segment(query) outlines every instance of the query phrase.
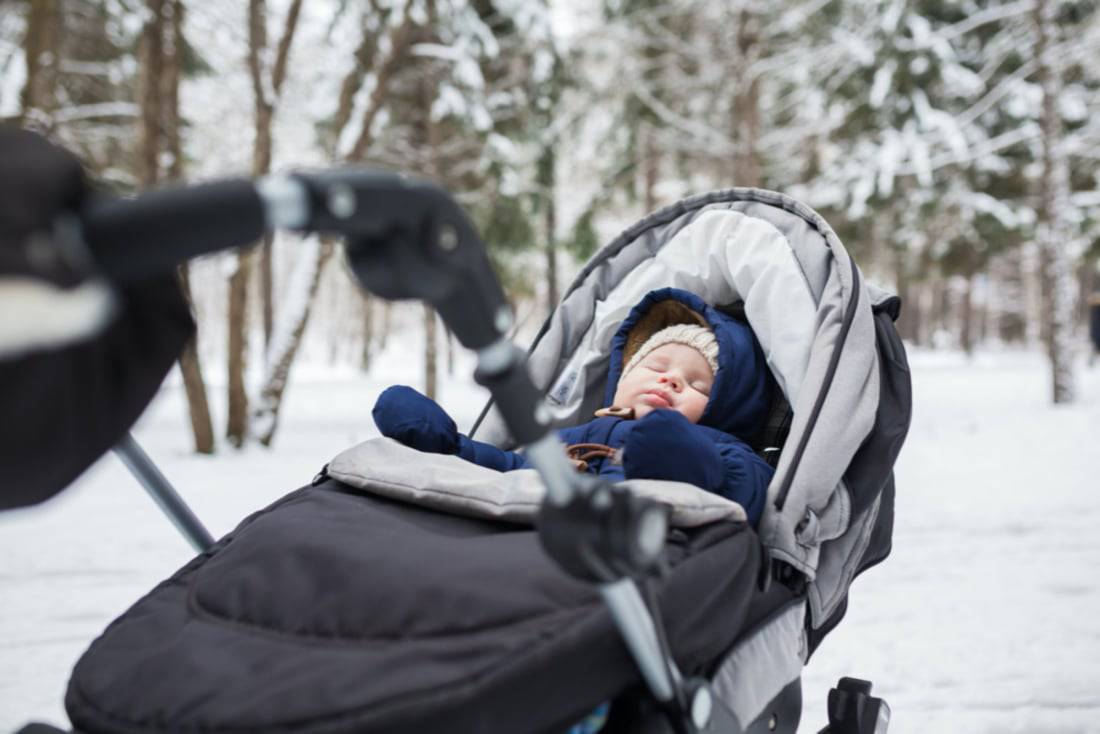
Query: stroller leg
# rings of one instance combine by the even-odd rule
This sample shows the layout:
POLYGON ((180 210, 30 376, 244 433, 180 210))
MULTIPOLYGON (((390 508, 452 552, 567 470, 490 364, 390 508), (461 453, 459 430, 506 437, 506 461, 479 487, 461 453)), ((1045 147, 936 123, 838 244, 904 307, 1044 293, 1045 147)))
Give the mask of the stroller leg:
POLYGON ((114 449, 119 457, 181 533, 191 544, 197 553, 201 553, 213 546, 215 541, 211 535, 136 441, 129 432, 114 449))

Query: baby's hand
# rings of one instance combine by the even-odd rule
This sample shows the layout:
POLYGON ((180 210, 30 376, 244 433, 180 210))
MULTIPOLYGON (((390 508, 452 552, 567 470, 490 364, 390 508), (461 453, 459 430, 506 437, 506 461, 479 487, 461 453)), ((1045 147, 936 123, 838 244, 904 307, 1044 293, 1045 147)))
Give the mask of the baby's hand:
POLYGON ((459 436, 454 420, 434 401, 410 387, 398 385, 386 389, 378 398, 372 412, 372 417, 383 436, 392 438, 410 447, 431 453, 452 454, 458 450, 459 436))
POLYGON ((671 410, 655 410, 639 420, 630 432, 624 446, 623 463, 625 476, 629 479, 641 478, 670 480, 686 482, 713 492, 722 485, 723 475, 722 460, 717 448, 707 435, 678 412, 671 410))

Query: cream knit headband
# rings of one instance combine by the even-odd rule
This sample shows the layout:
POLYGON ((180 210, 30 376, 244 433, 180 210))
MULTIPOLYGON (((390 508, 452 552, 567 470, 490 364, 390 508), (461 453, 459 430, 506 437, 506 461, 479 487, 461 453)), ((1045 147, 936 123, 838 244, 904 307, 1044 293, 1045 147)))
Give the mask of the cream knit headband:
POLYGON ((719 346, 713 332, 707 328, 692 324, 677 324, 657 331, 642 344, 623 368, 621 376, 624 376, 648 354, 660 347, 672 343, 683 344, 696 350, 705 358, 713 373, 717 374, 719 346))

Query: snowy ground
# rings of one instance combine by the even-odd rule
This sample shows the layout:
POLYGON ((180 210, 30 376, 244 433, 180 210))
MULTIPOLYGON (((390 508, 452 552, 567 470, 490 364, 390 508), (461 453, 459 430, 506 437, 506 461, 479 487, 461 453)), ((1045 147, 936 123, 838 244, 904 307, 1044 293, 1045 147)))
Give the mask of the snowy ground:
MULTIPOLYGON (((915 422, 897 468, 899 493, 893 556, 855 583, 848 618, 823 644, 805 673, 804 732, 815 732, 825 724, 824 694, 841 674, 871 678, 893 708, 892 732, 1100 732, 1100 493, 1096 492, 1100 470, 1100 366, 1081 374, 1081 401, 1070 408, 1048 406, 1046 369, 1039 355, 988 353, 969 362, 960 355, 914 354, 915 422)), ((67 493, 41 507, 0 516, 0 733, 32 720, 65 721, 61 700, 71 666, 95 635, 134 600, 188 559, 192 553, 111 455, 95 466, 67 493)), ((216 536, 230 530, 241 516, 305 482, 338 450, 373 434, 368 409, 384 384, 415 379, 419 371, 392 350, 371 375, 299 372, 289 394, 275 450, 224 451, 213 459, 188 455, 179 388, 166 388, 134 432, 216 536)), ((466 427, 480 405, 480 391, 463 378, 445 383, 441 400, 466 427)))

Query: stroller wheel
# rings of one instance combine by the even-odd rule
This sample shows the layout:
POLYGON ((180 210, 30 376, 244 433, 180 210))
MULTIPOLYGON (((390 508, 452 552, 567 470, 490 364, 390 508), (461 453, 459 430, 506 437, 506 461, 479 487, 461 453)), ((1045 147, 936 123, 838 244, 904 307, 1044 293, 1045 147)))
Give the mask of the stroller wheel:
POLYGON ((828 707, 829 725, 819 734, 886 734, 890 719, 890 708, 883 699, 871 696, 872 682, 844 676, 828 694, 828 707))

